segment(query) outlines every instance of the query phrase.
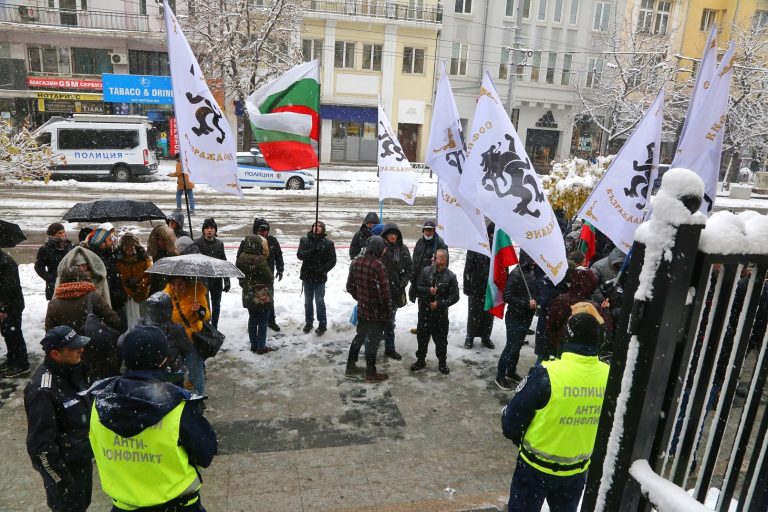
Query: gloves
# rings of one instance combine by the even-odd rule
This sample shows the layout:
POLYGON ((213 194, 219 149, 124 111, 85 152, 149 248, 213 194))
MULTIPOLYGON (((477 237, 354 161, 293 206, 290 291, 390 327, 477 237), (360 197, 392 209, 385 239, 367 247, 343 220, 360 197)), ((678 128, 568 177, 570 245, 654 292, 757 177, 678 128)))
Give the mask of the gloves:
POLYGON ((231 287, 231 283, 229 278, 224 278, 223 288, 223 292, 227 293, 228 292, 230 291, 231 287))
POLYGON ((276 271, 276 276, 279 282, 280 281, 281 281, 283 276, 283 272, 278 271, 277 273, 276 271))

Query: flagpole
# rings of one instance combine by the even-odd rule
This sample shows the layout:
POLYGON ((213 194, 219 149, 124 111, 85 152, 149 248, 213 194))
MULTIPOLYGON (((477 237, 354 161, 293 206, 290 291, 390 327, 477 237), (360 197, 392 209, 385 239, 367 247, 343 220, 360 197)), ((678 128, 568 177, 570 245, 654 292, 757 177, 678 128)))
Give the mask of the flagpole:
POLYGON ((529 286, 526 280, 524 273, 522 269, 522 265, 518 262, 518 266, 517 267, 519 270, 529 298, 529 300, 533 300, 533 298, 530 291, 529 286))
MULTIPOLYGON (((320 126, 318 126, 318 137, 317 144, 318 142, 317 159, 318 163, 317 167, 316 186, 316 208, 315 227, 319 220, 319 199, 320 177, 320 166, 321 144, 321 138, 322 140, 321 131, 322 133, 321 125, 320 121, 320 126)), ((320 99, 322 96, 322 85, 318 80, 318 110, 319 108, 320 99)), ((318 118, 319 116, 319 110, 318 112, 318 118)))
MULTIPOLYGON (((379 200, 379 222, 383 224, 383 200, 379 200)), ((381 179, 380 178, 380 167, 377 162, 377 178, 381 179)), ((380 183, 378 187, 381 187, 380 183)))

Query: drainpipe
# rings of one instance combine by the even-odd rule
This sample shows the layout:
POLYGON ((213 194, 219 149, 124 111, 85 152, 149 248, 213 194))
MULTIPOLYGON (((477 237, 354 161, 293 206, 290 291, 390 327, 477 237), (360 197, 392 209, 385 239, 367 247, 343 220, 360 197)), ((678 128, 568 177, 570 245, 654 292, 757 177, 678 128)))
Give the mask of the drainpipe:
POLYGON ((481 67, 479 76, 478 80, 478 84, 482 84, 484 73, 485 59, 486 43, 488 23, 488 16, 490 9, 490 3, 488 0, 485 4, 485 13, 483 27, 483 39, 480 63, 481 61, 481 67))

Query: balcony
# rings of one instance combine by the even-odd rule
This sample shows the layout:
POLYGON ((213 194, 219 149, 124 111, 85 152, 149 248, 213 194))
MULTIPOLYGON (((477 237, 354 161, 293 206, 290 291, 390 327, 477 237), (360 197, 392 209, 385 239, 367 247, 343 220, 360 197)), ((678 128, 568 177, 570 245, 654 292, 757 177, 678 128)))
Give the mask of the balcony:
POLYGON ((123 13, 121 12, 89 10, 85 11, 12 4, 0 4, 0 22, 15 23, 29 25, 35 25, 69 27, 75 27, 91 29, 149 32, 148 15, 123 13))
POLYGON ((442 9, 441 5, 426 7, 413 6, 416 2, 410 4, 387 0, 310 0, 305 3, 306 8, 309 13, 329 14, 338 19, 342 19, 346 17, 361 17, 367 19, 372 18, 376 19, 429 24, 442 24, 442 9))

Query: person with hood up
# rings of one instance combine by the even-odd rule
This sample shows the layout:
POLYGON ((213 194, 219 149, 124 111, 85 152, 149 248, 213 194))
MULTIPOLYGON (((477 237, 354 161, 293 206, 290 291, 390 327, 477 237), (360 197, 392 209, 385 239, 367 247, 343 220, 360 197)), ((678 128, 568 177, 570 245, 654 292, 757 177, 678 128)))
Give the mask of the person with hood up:
POLYGON ((87 392, 92 399, 89 436, 102 487, 113 503, 112 512, 139 510, 204 512, 200 496, 201 480, 198 468, 209 466, 217 452, 216 433, 204 416, 201 405, 203 398, 168 382, 167 364, 170 353, 168 341, 162 331, 156 327, 140 326, 129 332, 123 342, 123 356, 126 368, 125 375, 99 381, 87 392))
POLYGON ((176 250, 179 255, 200 254, 200 250, 191 237, 185 235, 177 238, 176 241, 176 250))
POLYGON ((435 253, 435 261, 434 265, 424 268, 417 283, 417 291, 419 299, 418 325, 416 361, 411 367, 411 371, 417 371, 426 367, 426 357, 430 336, 434 342, 439 372, 447 376, 450 372, 447 363, 447 337, 449 329, 448 309, 460 300, 457 278, 454 273, 448 269, 448 251, 444 249, 438 249, 435 253))
MULTIPOLYGON (((151 326, 159 328, 165 334, 169 344, 170 353, 169 358, 169 368, 171 372, 181 377, 180 382, 191 388, 191 384, 188 380, 185 358, 191 350, 192 346, 189 342, 184 328, 172 320, 173 306, 170 296, 164 292, 157 292, 149 297, 145 303, 145 313, 140 322, 139 326, 151 326)), ((123 336, 119 345, 122 346, 123 336)))
POLYGON ((34 266, 36 272, 46 283, 46 299, 51 300, 54 294, 56 279, 58 275, 58 266, 65 255, 74 247, 67 237, 65 229, 61 223, 56 222, 49 225, 46 232, 48 237, 46 241, 38 250, 34 266))
POLYGON ((151 279, 151 275, 144 272, 152 266, 152 261, 140 243, 139 238, 131 233, 126 233, 121 237, 118 248, 115 254, 117 271, 126 297, 125 309, 127 329, 131 329, 139 322, 144 301, 148 298, 151 279))
POLYGON ((88 437, 89 425, 90 399, 81 393, 87 389, 85 374, 81 361, 81 356, 90 339, 79 335, 68 326, 58 326, 47 331, 41 342, 45 355, 44 361, 37 369, 24 389, 24 404, 28 426, 26 444, 33 468, 41 475, 46 492, 48 508, 58 512, 85 512, 91 502, 92 490, 92 452, 88 437))
POLYGON ((86 273, 96 290, 107 303, 111 307, 106 268, 102 260, 93 252, 86 248, 80 246, 76 246, 60 261, 57 271, 57 277, 55 287, 58 288, 61 283, 61 276, 63 271, 73 266, 77 266, 86 273))
POLYGON ((405 290, 410 279, 413 264, 409 249, 403 242, 402 234, 396 223, 386 223, 381 234, 387 248, 382 258, 389 280, 389 288, 392 305, 392 314, 384 328, 385 356, 395 360, 401 360, 402 356, 396 351, 395 341, 396 314, 398 309, 404 307, 407 303, 405 290))
POLYGON ((506 333, 506 343, 498 361, 495 383, 502 390, 511 390, 512 386, 509 381, 521 382, 522 378, 517 372, 517 366, 521 349, 537 308, 537 303, 529 294, 530 283, 534 280, 533 272, 535 264, 532 258, 525 252, 521 250, 518 265, 510 271, 503 294, 503 300, 507 305, 505 317, 506 333))
POLYGON ((511 483, 508 512, 526 512, 539 511, 546 499, 551 510, 562 512, 576 512, 584 487, 596 436, 609 370, 608 365, 599 360, 598 354, 604 334, 600 321, 601 317, 591 303, 574 304, 572 316, 567 320, 565 344, 560 359, 544 361, 532 368, 528 376, 519 385, 514 396, 502 412, 501 421, 503 434, 518 446, 518 461, 511 483))
MULTIPOLYGON (((469 349, 474 348, 474 337, 480 337, 482 346, 492 349, 496 348, 490 338, 493 328, 494 316, 485 310, 485 299, 491 258, 483 254, 467 250, 463 278, 463 293, 468 296, 467 328, 464 348, 469 349)), ((492 247, 495 226, 492 222, 486 227, 491 246, 492 247)))
POLYGON ((336 255, 334 242, 327 238, 325 223, 318 221, 312 225, 311 229, 306 236, 301 237, 297 253, 297 257, 302 263, 300 271, 300 278, 302 282, 305 299, 305 325, 302 332, 307 333, 312 329, 314 320, 313 299, 316 306, 319 325, 315 331, 319 336, 327 331, 327 319, 324 299, 325 293, 325 285, 328 273, 336 264, 336 255))
POLYGON ((417 297, 418 281, 423 269, 432 265, 434 255, 438 249, 448 249, 447 245, 435 230, 436 224, 434 220, 426 220, 422 227, 422 237, 417 240, 413 253, 413 264, 411 278, 411 287, 409 290, 409 298, 411 302, 415 302, 417 297))
POLYGON ((379 216, 374 212, 368 212, 364 219, 360 228, 354 235, 349 248, 350 261, 362 254, 366 246, 366 243, 369 237, 372 236, 372 230, 375 225, 379 223, 379 216))
POLYGON ((613 285, 626 258, 626 254, 617 248, 614 248, 607 257, 601 259, 594 262, 590 268, 596 275, 598 279, 598 286, 595 291, 592 298, 597 302, 602 302, 604 299, 612 297, 607 297, 604 291, 609 289, 613 285))
MULTIPOLYGON (((208 218, 204 220, 202 227, 202 236, 194 241, 201 254, 222 260, 227 260, 223 242, 217 238, 218 228, 216 221, 212 218, 208 218)), ((218 327, 218 321, 220 313, 220 307, 222 292, 227 293, 231 286, 229 278, 209 278, 208 285, 211 301, 211 322, 214 327, 218 327)))
MULTIPOLYGON (((171 228, 166 225, 158 225, 153 228, 148 238, 147 247, 147 252, 155 263, 165 257, 177 256, 176 243, 176 236, 171 228)), ((168 282, 168 277, 161 274, 151 274, 150 295, 163 290, 168 282)))
POLYGON ((599 311, 603 318, 606 335, 610 336, 613 326, 609 308, 610 304, 606 299, 600 306, 589 299, 598 285, 598 278, 591 270, 582 266, 570 270, 570 284, 568 290, 554 299, 549 307, 546 319, 546 334, 549 345, 545 359, 552 356, 557 357, 560 346, 566 335, 566 325, 571 312, 571 306, 580 302, 588 302, 594 306, 596 311, 599 311))
POLYGON ((242 290, 242 304, 249 312, 248 331, 252 352, 262 355, 275 350, 266 344, 269 310, 272 295, 272 288, 274 279, 267 262, 269 250, 267 240, 257 235, 245 237, 242 242, 236 262, 237 268, 242 271, 245 277, 240 279, 242 290))
POLYGON ((388 379, 388 374, 376 372, 376 357, 385 326, 388 324, 393 309, 389 287, 389 277, 381 258, 387 251, 383 237, 374 235, 368 238, 365 254, 354 259, 351 264, 346 285, 346 289, 357 302, 357 319, 356 334, 351 344, 346 366, 345 377, 352 379, 357 377, 357 362, 361 346, 365 343, 366 372, 365 377, 366 383, 375 383, 388 379))
MULTIPOLYGON (((185 188, 187 193, 189 204, 190 213, 194 214, 195 208, 194 190, 195 186, 188 173, 184 173, 183 167, 180 159, 180 155, 177 155, 177 160, 174 172, 170 173, 168 177, 175 177, 177 181, 176 202, 176 209, 181 211, 182 205, 181 200, 184 195, 185 188)), ((181 224, 183 228, 183 221, 181 224)))
MULTIPOLYGON (((284 263, 282 251, 280 244, 275 236, 270 235, 270 224, 265 218, 255 218, 253 226, 253 232, 258 235, 267 240, 269 252, 267 262, 272 273, 278 281, 281 281, 284 273, 284 263)), ((273 293, 269 314, 268 327, 274 331, 279 332, 280 328, 276 321, 274 301, 274 295, 273 293)))
POLYGON ((184 230, 184 221, 185 221, 183 213, 179 212, 174 212, 166 218, 166 224, 174 233, 177 238, 184 236, 190 237, 190 234, 184 230))
POLYGON ((0 367, 0 377, 7 378, 26 377, 30 371, 26 346, 22 330, 22 314, 25 307, 24 298, 19 276, 18 265, 12 257, 0 249, 0 334, 4 339, 7 350, 7 359, 0 367))
MULTIPOLYGON (((113 310, 123 315, 122 309, 126 300, 126 296, 119 277, 116 265, 116 261, 114 250, 117 239, 115 233, 115 229, 112 224, 107 222, 100 225, 89 235, 88 242, 89 249, 99 257, 104 264, 107 276, 107 283, 109 290, 110 304, 113 310)), ((125 324, 125 317, 121 319, 125 324)))

